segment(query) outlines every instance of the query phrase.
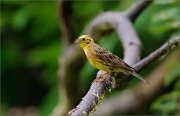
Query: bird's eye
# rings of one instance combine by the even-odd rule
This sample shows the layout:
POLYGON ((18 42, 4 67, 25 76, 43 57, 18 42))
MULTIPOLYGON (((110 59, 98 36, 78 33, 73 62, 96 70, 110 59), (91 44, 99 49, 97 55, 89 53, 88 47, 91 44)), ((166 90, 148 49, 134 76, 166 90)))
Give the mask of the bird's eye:
POLYGON ((82 38, 83 41, 85 41, 85 38, 82 38))

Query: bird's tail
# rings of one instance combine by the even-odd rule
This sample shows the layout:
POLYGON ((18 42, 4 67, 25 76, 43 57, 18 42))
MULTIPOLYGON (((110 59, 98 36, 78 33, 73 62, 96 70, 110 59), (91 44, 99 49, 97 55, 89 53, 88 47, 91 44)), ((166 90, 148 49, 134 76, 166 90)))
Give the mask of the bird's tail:
POLYGON ((150 82, 144 79, 143 78, 142 76, 138 74, 134 71, 129 71, 129 73, 139 79, 145 83, 150 84, 150 82))

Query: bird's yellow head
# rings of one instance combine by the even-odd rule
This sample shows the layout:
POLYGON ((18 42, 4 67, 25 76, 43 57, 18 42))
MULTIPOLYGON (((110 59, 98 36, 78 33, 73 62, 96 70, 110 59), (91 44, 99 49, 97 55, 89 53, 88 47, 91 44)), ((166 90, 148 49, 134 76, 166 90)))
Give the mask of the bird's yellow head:
POLYGON ((94 40, 90 37, 87 35, 83 35, 81 36, 74 42, 80 45, 83 49, 88 47, 89 46, 94 43, 94 40))

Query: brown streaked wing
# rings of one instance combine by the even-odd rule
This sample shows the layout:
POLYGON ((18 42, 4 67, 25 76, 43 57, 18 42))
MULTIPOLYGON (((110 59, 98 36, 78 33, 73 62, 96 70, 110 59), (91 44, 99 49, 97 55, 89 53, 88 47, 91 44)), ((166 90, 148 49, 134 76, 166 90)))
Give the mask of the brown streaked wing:
POLYGON ((96 52, 96 57, 99 59, 104 61, 109 68, 117 69, 118 68, 127 67, 128 68, 126 65, 128 64, 125 64, 123 60, 122 60, 117 56, 113 54, 109 51, 106 49, 102 47, 97 44, 95 44, 94 49, 96 52))

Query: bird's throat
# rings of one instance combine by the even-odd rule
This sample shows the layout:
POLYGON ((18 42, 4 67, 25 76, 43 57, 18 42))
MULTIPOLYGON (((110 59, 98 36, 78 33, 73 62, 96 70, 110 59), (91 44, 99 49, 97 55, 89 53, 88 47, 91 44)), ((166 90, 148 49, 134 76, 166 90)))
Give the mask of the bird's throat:
POLYGON ((91 45, 87 46, 84 46, 83 49, 86 54, 90 49, 91 51, 91 45))

